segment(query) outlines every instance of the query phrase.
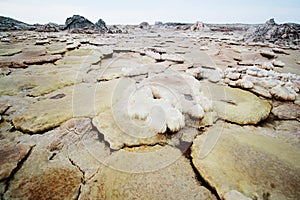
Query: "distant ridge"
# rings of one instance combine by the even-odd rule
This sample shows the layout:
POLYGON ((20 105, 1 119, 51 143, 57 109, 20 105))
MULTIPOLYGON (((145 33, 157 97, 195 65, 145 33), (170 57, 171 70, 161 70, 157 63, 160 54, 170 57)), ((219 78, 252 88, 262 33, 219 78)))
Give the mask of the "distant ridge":
POLYGON ((0 31, 4 31, 17 30, 33 30, 36 28, 34 27, 36 26, 32 25, 13 19, 8 17, 0 16, 0 31))

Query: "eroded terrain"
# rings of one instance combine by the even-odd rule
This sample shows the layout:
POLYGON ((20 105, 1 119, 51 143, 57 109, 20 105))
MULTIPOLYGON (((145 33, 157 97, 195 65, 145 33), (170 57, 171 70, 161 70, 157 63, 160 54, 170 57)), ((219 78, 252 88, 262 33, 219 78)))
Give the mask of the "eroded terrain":
POLYGON ((245 32, 198 32, 178 30, 153 29, 136 31, 132 34, 72 34, 67 32, 41 33, 26 31, 1 33, 0 52, 0 193, 2 199, 227 199, 298 199, 300 195, 300 101, 299 97, 300 81, 300 49, 267 44, 239 42, 245 32))

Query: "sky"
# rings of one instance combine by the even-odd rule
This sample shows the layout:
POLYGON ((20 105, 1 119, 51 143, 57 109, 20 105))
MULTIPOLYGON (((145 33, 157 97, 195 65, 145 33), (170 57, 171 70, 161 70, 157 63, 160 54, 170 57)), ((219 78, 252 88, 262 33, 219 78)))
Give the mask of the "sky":
POLYGON ((61 24, 65 23, 66 18, 76 14, 82 15, 94 23, 101 18, 108 24, 138 24, 145 21, 153 25, 155 21, 170 22, 187 22, 192 23, 199 21, 206 23, 263 23, 273 17, 277 23, 292 22, 300 23, 300 0, 147 0, 83 0, 79 1, 73 0, 0 0, 0 15, 9 17, 31 24, 37 23, 44 24, 50 22, 61 24))

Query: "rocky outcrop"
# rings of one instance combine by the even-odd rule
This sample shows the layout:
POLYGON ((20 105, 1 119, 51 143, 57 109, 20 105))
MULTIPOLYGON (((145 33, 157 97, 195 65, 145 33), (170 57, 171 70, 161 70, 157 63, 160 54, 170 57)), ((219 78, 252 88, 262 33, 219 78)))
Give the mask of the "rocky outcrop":
POLYGON ((139 28, 144 29, 148 29, 150 26, 148 22, 143 22, 139 24, 139 28))
POLYGON ((66 30, 70 30, 73 33, 83 33, 87 34, 100 33, 98 32, 103 33, 108 31, 108 29, 105 22, 101 19, 97 20, 99 21, 95 24, 90 21, 82 16, 78 15, 74 15, 71 17, 67 18, 65 24, 65 28, 66 30))
POLYGON ((103 31, 107 31, 108 29, 105 22, 101 19, 99 19, 96 23, 95 25, 101 30, 103 31))
POLYGON ((47 23, 49 24, 41 25, 35 25, 36 27, 36 31, 39 32, 58 32, 62 30, 62 27, 59 25, 55 23, 47 23))
POLYGON ((73 16, 66 19, 65 25, 65 29, 69 30, 76 29, 76 30, 81 29, 94 29, 96 28, 95 24, 94 24, 90 21, 82 16, 78 15, 73 15, 73 16))
MULTIPOLYGON (((88 34, 99 33, 106 33, 104 32, 113 33, 127 33, 127 32, 116 26, 111 26, 108 28, 105 22, 101 19, 98 20, 95 24, 93 23, 89 20, 82 16, 78 15, 73 15, 73 16, 66 19, 65 25, 59 25, 54 23, 50 23, 42 25, 43 24, 38 24, 30 25, 14 19, 6 17, 0 16, 0 31, 4 31, 27 30, 34 30, 38 32, 58 32, 64 30, 68 30, 73 33, 84 33, 88 34)), ((1 42, 11 42, 6 38, 2 38, 1 42)))
POLYGON ((273 18, 264 23, 266 24, 260 25, 253 31, 252 31, 247 35, 246 36, 245 40, 248 42, 254 42, 273 43, 278 45, 287 46, 298 46, 299 48, 300 42, 300 25, 298 24, 287 23, 283 24, 276 24, 273 18))
POLYGON ((23 30, 33 30, 36 28, 32 25, 30 25, 20 21, 7 17, 0 16, 0 31, 6 31, 23 30))

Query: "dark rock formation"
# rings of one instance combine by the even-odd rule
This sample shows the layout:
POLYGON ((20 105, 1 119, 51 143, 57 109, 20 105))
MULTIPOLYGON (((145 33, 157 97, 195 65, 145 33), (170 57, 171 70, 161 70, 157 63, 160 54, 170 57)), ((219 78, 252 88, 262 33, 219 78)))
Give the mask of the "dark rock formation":
POLYGON ((36 28, 32 25, 30 25, 20 21, 7 17, 0 16, 0 31, 5 31, 22 30, 33 30, 36 28))
POLYGON ((272 25, 270 26, 277 25, 274 19, 275 18, 273 18, 269 19, 266 23, 266 25, 272 25))
POLYGON ((69 30, 72 33, 81 33, 85 34, 102 33, 108 32, 108 29, 105 23, 102 19, 99 19, 97 23, 95 24, 90 21, 82 16, 78 15, 74 15, 71 17, 67 18, 66 22, 65 23, 65 30, 69 30))
POLYGON ((139 28, 144 29, 148 29, 150 26, 148 22, 143 22, 139 24, 139 28))
POLYGON ((95 25, 102 30, 107 31, 108 29, 105 22, 101 19, 99 19, 97 23, 95 25))
POLYGON ((95 28, 95 25, 90 21, 82 16, 78 15, 73 15, 73 16, 66 19, 65 25, 65 29, 69 29, 67 30, 74 29, 78 29, 91 28, 95 28))
POLYGON ((189 30, 190 28, 193 24, 187 23, 170 22, 169 22, 165 23, 164 22, 164 27, 167 28, 175 28, 175 30, 189 30))
POLYGON ((38 25, 40 24, 35 25, 36 27, 36 31, 41 32, 59 32, 61 29, 60 25, 53 23, 49 23, 44 25, 38 25))
POLYGON ((253 31, 252 31, 247 35, 246 36, 245 40, 249 42, 255 42, 272 43, 283 46, 299 46, 300 44, 300 25, 298 24, 289 23, 281 24, 276 24, 273 18, 264 23, 266 24, 260 25, 253 31))
POLYGON ((160 21, 156 21, 155 24, 155 26, 163 26, 163 23, 160 21))
POLYGON ((172 22, 168 22, 163 25, 170 26, 190 26, 193 24, 188 23, 184 23, 172 22))

